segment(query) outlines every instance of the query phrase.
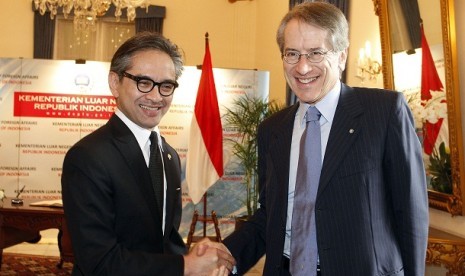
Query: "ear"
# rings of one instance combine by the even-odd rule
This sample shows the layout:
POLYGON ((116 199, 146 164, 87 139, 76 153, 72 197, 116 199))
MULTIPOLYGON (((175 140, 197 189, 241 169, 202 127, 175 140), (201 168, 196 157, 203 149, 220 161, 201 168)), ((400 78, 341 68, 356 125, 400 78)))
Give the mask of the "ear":
POLYGON ((340 73, 342 74, 346 67, 347 55, 348 50, 347 48, 340 52, 338 59, 338 64, 340 73))
POLYGON ((120 83, 120 79, 118 74, 112 71, 110 71, 108 77, 109 89, 110 87, 111 92, 115 98, 118 98, 119 96, 119 88, 121 84, 120 83))

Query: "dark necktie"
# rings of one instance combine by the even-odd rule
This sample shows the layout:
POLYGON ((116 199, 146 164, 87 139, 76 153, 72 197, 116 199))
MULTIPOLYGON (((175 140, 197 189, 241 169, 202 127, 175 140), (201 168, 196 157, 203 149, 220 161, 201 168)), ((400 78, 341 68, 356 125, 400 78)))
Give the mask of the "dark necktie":
POLYGON ((294 276, 303 275, 307 276, 316 275, 318 254, 316 237, 315 216, 315 210, 314 210, 321 170, 321 133, 319 120, 321 115, 316 107, 310 106, 306 115, 306 128, 302 136, 301 140, 294 196, 294 202, 291 229, 290 273, 294 276))
POLYGON ((163 167, 161 155, 158 145, 158 136, 156 132, 152 131, 150 137, 151 144, 150 148, 149 169, 155 195, 159 212, 161 219, 163 216, 163 210, 164 188, 164 182, 163 167))

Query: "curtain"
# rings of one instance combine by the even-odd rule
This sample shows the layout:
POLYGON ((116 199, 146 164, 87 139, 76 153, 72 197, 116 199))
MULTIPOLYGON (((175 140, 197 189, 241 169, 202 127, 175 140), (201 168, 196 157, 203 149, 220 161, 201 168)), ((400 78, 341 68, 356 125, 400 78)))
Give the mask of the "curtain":
MULTIPOLYGON (((42 16, 39 11, 35 9, 34 3, 32 3, 32 8, 34 12, 34 58, 49 59, 53 59, 53 49, 55 37, 55 19, 51 20, 49 11, 42 16)), ((136 11, 135 28, 136 32, 143 31, 154 31, 162 34, 163 22, 166 12, 166 8, 163 6, 154 6, 152 5, 147 8, 137 8, 136 11)), ((115 7, 112 5, 102 17, 114 17, 115 11, 115 7)), ((123 10, 122 18, 126 18, 126 10, 123 10)), ((59 9, 58 13, 62 13, 61 9, 59 9)))
POLYGON ((394 53, 398 52, 409 51, 408 52, 421 47, 421 36, 420 25, 421 21, 418 4, 417 0, 389 0, 389 6, 388 13, 391 42, 392 50, 394 53))
POLYGON ((392 52, 395 53, 402 52, 408 49, 414 49, 410 39, 406 19, 402 10, 402 7, 399 0, 389 1, 388 17, 389 19, 389 26, 391 41, 392 52))
POLYGON ((166 8, 163 6, 149 6, 147 13, 145 8, 137 8, 136 10, 135 29, 136 33, 143 31, 150 31, 157 32, 161 34, 163 33, 163 23, 165 16, 166 12, 166 8))
MULTIPOLYGON (((162 34, 163 28, 163 22, 165 17, 166 11, 166 7, 162 6, 151 5, 147 8, 136 8, 135 28, 135 32, 148 31, 158 32, 158 33, 162 34)), ((104 16, 106 17, 110 16, 114 16, 115 11, 115 7, 112 5, 109 9, 104 16)), ((127 17, 125 8, 122 12, 122 18, 127 17)))
POLYGON ((53 50, 55 30, 55 22, 50 18, 50 14, 51 13, 47 12, 42 16, 39 11, 33 8, 34 12, 34 36, 33 43, 34 45, 33 58, 42 59, 53 59, 53 50))
MULTIPOLYGON (((349 22, 349 12, 350 0, 329 0, 320 2, 327 2, 332 4, 339 8, 344 14, 349 22)), ((286 85, 286 104, 289 106, 294 104, 297 102, 297 98, 288 85, 287 83, 286 85)), ((289 0, 289 9, 291 9, 296 5, 305 2, 317 2, 319 1, 311 0, 289 0)), ((343 71, 341 75, 341 81, 345 83, 346 77, 346 71, 343 71)))
MULTIPOLYGON (((421 40, 420 21, 421 23, 418 1, 416 0, 401 0, 400 3, 404 18, 405 18, 406 25, 409 36, 413 49, 421 47, 421 40)), ((410 49, 404 49, 407 50, 412 50, 410 49)))
POLYGON ((136 18, 135 21, 135 29, 136 33, 144 31, 149 31, 156 32, 162 34, 163 26, 163 18, 136 18))

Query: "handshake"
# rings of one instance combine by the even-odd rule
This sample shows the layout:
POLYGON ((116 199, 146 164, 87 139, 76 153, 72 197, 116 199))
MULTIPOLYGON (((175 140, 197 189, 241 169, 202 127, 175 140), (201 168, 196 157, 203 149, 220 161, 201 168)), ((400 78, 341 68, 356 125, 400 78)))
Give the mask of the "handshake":
POLYGON ((206 238, 204 238, 196 244, 184 258, 184 275, 187 276, 226 276, 231 273, 236 263, 230 252, 222 243, 214 242, 206 238))

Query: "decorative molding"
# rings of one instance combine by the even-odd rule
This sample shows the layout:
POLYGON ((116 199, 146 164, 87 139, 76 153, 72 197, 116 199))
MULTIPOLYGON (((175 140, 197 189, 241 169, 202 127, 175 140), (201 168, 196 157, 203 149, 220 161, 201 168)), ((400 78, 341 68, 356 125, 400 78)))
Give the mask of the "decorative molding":
POLYGON ((371 0, 373 1, 375 14, 378 16, 380 15, 381 8, 380 4, 380 0, 371 0))
POLYGON ((382 51, 381 50, 382 58, 382 71, 384 88, 394 90, 393 65, 391 51, 392 53, 389 21, 386 0, 383 4, 381 0, 373 0, 375 12, 378 15, 380 31, 380 39, 382 51))
POLYGON ((433 208, 448 212, 453 216, 462 214, 462 201, 457 197, 456 196, 438 192, 433 190, 428 190, 429 206, 433 208))
POLYGON ((456 33, 455 24, 454 1, 448 0, 440 0, 442 34, 444 57, 446 93, 448 112, 449 134, 452 177, 453 181, 453 197, 457 199, 457 215, 463 214, 463 207, 464 192, 461 185, 464 174, 463 146, 462 138, 461 115, 460 93, 458 75, 458 66, 457 51, 455 41, 455 35, 456 33))
POLYGON ((459 275, 465 275, 465 241, 456 241, 433 238, 429 238, 427 250, 426 255, 426 264, 429 265, 442 266, 448 270, 446 276, 459 275))
POLYGON ((39 216, 35 215, 29 215, 21 213, 15 214, 17 215, 12 215, 4 216, 3 223, 4 226, 8 226, 26 229, 34 231, 39 231, 48 229, 53 228, 61 228, 65 219, 52 214, 50 216, 44 215, 39 216))

